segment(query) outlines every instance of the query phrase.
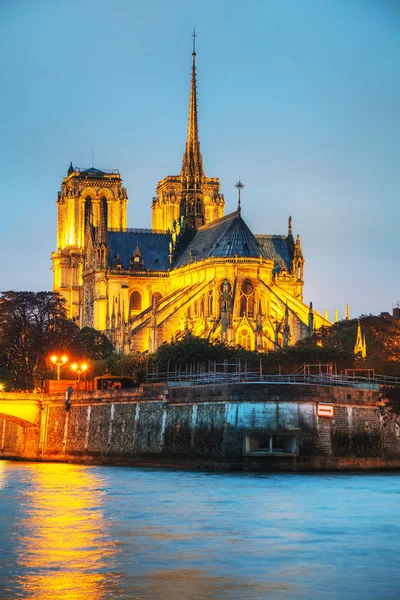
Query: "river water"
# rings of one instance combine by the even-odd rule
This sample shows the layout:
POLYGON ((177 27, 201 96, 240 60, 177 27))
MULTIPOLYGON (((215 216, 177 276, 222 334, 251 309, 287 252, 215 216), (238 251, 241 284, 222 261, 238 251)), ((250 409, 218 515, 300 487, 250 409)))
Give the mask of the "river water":
POLYGON ((400 474, 232 474, 141 468, 102 467, 0 461, 0 600, 24 598, 46 600, 99 600, 123 598, 128 600, 227 599, 328 599, 399 600, 400 593, 400 474))

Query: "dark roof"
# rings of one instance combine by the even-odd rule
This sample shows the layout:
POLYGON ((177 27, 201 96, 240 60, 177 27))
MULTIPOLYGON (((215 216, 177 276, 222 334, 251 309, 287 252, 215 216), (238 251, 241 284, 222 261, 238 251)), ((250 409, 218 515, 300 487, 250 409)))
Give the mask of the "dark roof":
POLYGON ((131 229, 124 231, 107 231, 107 240, 109 248, 108 259, 108 265, 112 268, 119 260, 122 264, 122 268, 129 269, 130 265, 130 260, 137 247, 139 248, 142 264, 144 270, 161 271, 167 271, 169 268, 169 244, 172 236, 168 233, 155 233, 149 230, 131 229))
POLYGON ((275 261, 276 267, 274 271, 279 271, 283 260, 288 271, 291 271, 292 255, 291 245, 288 237, 279 235, 256 234, 255 237, 260 246, 265 257, 275 261))
POLYGON ((81 175, 92 175, 90 174, 97 175, 103 175, 106 173, 103 171, 93 167, 83 170, 80 171, 81 175))
POLYGON ((213 257, 252 257, 257 258, 263 253, 257 240, 237 211, 215 221, 209 225, 204 226, 198 230, 191 241, 178 259, 174 266, 176 268, 205 259, 213 257))

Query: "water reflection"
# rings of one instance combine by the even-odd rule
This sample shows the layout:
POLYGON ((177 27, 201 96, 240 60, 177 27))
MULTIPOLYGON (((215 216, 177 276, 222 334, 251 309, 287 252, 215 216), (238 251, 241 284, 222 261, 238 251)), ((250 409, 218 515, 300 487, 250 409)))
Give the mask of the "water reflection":
POLYGON ((103 518, 102 505, 104 493, 101 489, 101 479, 99 475, 93 476, 90 469, 71 465, 47 464, 45 465, 32 465, 32 481, 24 496, 26 504, 23 517, 18 526, 19 541, 18 548, 18 570, 21 574, 16 582, 23 596, 40 600, 48 600, 61 598, 71 600, 102 600, 114 588, 116 598, 118 581, 110 571, 114 562, 115 548, 107 532, 107 521, 103 518))
POLYGON ((274 475, 263 477, 248 474, 211 474, 198 472, 22 463, 0 462, 0 599, 81 600, 175 600, 179 598, 191 600, 347 600, 358 598, 366 600, 397 600, 400 582, 398 564, 400 549, 400 525, 393 515, 397 515, 400 492, 400 475, 274 475))

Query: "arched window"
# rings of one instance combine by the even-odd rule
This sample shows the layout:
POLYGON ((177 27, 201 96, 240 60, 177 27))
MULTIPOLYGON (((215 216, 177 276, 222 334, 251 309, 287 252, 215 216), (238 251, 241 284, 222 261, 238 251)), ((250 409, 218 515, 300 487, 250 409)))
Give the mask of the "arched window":
POLYGON ((104 224, 106 231, 108 228, 108 207, 106 198, 103 196, 101 200, 100 207, 101 213, 100 218, 104 218, 104 224))
POLYGON ((203 214, 203 208, 201 200, 198 197, 196 204, 197 215, 198 214, 200 215, 203 214))
POLYGON ((251 350, 251 334, 249 330, 245 328, 243 328, 239 331, 238 336, 238 344, 247 350, 251 350))
POLYGON ((232 296, 232 287, 229 281, 225 280, 220 286, 220 308, 221 312, 225 312, 230 310, 231 306, 232 296))
POLYGON ((208 315, 209 317, 213 316, 213 291, 211 290, 209 290, 208 297, 208 315))
POLYGON ((199 316, 202 318, 204 318, 205 314, 205 303, 204 296, 205 295, 201 296, 199 304, 199 316))
POLYGON ((140 312, 142 309, 142 297, 140 293, 141 292, 135 291, 131 294, 130 301, 130 314, 140 312))
POLYGON ((92 204, 91 197, 87 195, 85 202, 84 225, 86 230, 87 225, 88 225, 92 223, 92 204))
POLYGON ((240 316, 244 316, 253 317, 254 315, 254 285, 249 281, 247 280, 242 283, 241 287, 240 306, 240 316))

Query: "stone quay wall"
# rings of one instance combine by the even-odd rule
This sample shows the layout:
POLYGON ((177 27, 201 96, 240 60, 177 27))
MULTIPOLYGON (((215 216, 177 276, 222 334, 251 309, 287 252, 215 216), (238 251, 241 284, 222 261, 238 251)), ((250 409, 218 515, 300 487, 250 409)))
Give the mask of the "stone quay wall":
POLYGON ((165 384, 145 385, 136 390, 74 392, 67 407, 64 394, 42 394, 40 416, 35 436, 32 427, 26 427, 1 415, 1 397, 0 402, 0 456, 60 461, 69 461, 102 464, 119 464, 189 466, 204 468, 258 469, 267 470, 323 470, 400 468, 400 428, 388 411, 382 394, 377 390, 306 385, 250 383, 193 386, 169 386, 165 384), (327 403, 333 413, 332 417, 319 416, 321 404, 327 403))

